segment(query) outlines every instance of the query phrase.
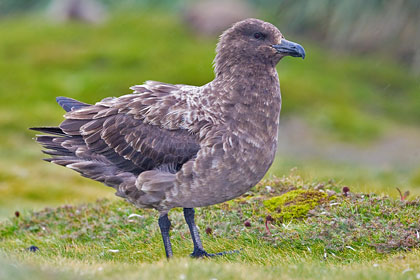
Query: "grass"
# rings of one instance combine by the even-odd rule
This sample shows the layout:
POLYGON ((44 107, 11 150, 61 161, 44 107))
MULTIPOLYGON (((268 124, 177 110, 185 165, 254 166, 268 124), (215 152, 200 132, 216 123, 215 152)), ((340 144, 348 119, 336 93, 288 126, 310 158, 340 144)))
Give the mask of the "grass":
POLYGON ((283 279, 402 279, 417 279, 418 270, 410 268, 417 266, 419 261, 419 251, 403 255, 395 255, 386 260, 375 262, 369 262, 365 264, 335 265, 324 263, 305 262, 285 263, 280 262, 274 267, 268 268, 263 265, 253 265, 235 262, 218 262, 211 260, 193 260, 186 258, 177 258, 169 262, 163 260, 152 263, 129 264, 116 262, 104 262, 92 264, 57 257, 52 264, 36 256, 26 256, 19 259, 27 265, 17 264, 0 264, 1 271, 0 276, 6 275, 5 279, 25 279, 29 276, 33 279, 140 279, 213 279, 223 280, 227 279, 231 280, 240 279, 283 279), (28 267, 28 263, 33 264, 28 267))
POLYGON ((420 255, 419 225, 420 200, 402 201, 372 194, 343 193, 340 185, 326 182, 307 182, 295 174, 285 177, 264 181, 241 198, 215 206, 197 209, 197 221, 205 246, 209 252, 241 249, 240 253, 212 259, 194 260, 186 258, 192 249, 188 228, 183 220, 182 212, 175 209, 169 213, 173 226, 171 231, 175 258, 168 263, 164 259, 164 252, 157 224, 157 212, 150 210, 139 210, 121 200, 107 199, 88 204, 45 209, 41 211, 22 213, 0 224, 0 246, 4 261, 0 265, 6 268, 3 273, 22 275, 33 272, 41 278, 46 274, 58 275, 63 273, 63 277, 110 278, 126 278, 144 277, 148 279, 171 279, 175 275, 181 279, 260 279, 264 276, 274 280, 280 274, 287 279, 320 279, 328 277, 335 279, 348 279, 356 276, 366 279, 383 277, 390 279, 397 277, 412 279, 419 273, 420 255), (326 193, 330 198, 311 210, 305 218, 285 221, 268 219, 264 201, 296 189, 303 190, 316 190, 326 193), (15 269, 10 263, 24 264, 25 270, 15 269), (36 246, 40 249, 34 252, 27 251, 29 246, 36 246))

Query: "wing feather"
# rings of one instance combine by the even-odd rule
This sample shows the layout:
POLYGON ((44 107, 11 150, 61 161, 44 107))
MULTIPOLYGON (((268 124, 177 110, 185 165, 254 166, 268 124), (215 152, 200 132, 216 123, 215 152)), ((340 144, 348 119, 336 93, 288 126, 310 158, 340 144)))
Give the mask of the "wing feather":
POLYGON ((163 165, 174 167, 175 171, 180 169, 183 164, 196 155, 200 148, 198 137, 187 130, 182 128, 168 129, 158 125, 156 119, 160 115, 154 116, 154 122, 150 123, 146 122, 148 109, 158 101, 164 104, 159 110, 162 119, 171 113, 171 107, 175 102, 170 93, 178 89, 175 85, 154 83, 153 87, 137 86, 133 88, 138 93, 115 98, 108 98, 94 105, 84 106, 76 110, 71 110, 65 115, 66 119, 58 127, 67 135, 82 137, 88 149, 92 152, 104 156, 122 170, 139 174, 144 171, 158 168, 163 165), (132 114, 133 110, 137 114, 132 114))

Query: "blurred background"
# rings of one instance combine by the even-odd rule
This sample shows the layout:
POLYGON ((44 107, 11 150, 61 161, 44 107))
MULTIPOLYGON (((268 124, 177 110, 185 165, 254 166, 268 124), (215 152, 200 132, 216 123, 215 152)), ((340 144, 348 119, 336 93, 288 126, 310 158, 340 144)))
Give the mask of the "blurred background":
POLYGON ((55 102, 55 96, 66 96, 93 103, 109 96, 117 96, 130 93, 128 87, 148 80, 197 85, 205 84, 213 79, 212 62, 218 35, 232 23, 247 17, 257 17, 271 22, 277 26, 288 39, 301 43, 306 49, 307 57, 304 61, 287 57, 278 64, 283 100, 279 148, 277 158, 267 177, 288 175, 291 169, 310 180, 333 180, 349 186, 352 191, 375 192, 398 196, 397 187, 414 195, 420 194, 420 0, 360 0, 344 1, 322 0, 230 0, 226 1, 150 0, 0 0, 0 218, 13 215, 14 211, 62 204, 91 201, 103 197, 113 197, 113 190, 81 177, 74 172, 42 161, 43 156, 38 145, 33 141, 34 133, 26 129, 31 126, 56 125, 62 120, 63 111, 55 102))

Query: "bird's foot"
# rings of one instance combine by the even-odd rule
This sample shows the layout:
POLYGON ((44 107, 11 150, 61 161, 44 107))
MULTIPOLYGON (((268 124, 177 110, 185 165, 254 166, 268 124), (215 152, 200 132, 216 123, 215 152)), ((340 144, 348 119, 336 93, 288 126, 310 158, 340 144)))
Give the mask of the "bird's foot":
POLYGON ((207 253, 205 250, 196 248, 190 256, 193 258, 197 258, 212 257, 227 255, 232 254, 239 253, 239 250, 227 251, 215 253, 207 253))

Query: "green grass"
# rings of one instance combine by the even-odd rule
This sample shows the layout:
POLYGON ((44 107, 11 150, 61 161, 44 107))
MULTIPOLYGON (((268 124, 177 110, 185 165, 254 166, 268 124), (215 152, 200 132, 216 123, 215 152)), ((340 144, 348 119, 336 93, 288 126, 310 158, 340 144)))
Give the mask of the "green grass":
POLYGON ((420 229, 420 200, 402 201, 382 196, 353 193, 343 194, 340 185, 326 182, 308 182, 293 174, 288 177, 263 182, 241 198, 215 206, 197 209, 197 220, 206 250, 210 252, 241 249, 239 253, 211 259, 193 260, 186 258, 192 249, 189 231, 179 210, 169 212, 173 224, 171 234, 175 258, 168 263, 164 258, 164 252, 157 223, 157 212, 150 210, 139 210, 121 200, 101 200, 90 204, 49 208, 36 212, 25 212, 0 224, 0 249, 4 260, 0 264, 8 275, 31 273, 43 278, 44 274, 68 277, 105 278, 120 278, 129 279, 141 276, 150 279, 173 279, 174 275, 186 279, 260 279, 264 277, 275 280, 280 274, 287 279, 317 279, 331 277, 335 279, 349 279, 356 276, 365 279, 382 278, 389 279, 400 277, 411 280, 420 270, 420 241, 416 234, 420 229), (267 223, 268 210, 263 206, 263 201, 295 189, 303 189, 323 191, 331 197, 309 212, 308 217, 283 222, 279 220, 267 223), (40 249, 30 253, 26 248, 33 245, 40 249), (24 266, 25 270, 15 269, 10 263, 24 266), (128 218, 133 213, 141 216, 128 218), (404 272, 410 265, 413 270, 404 272))
POLYGON ((4 279, 51 279, 180 279, 217 279, 221 280, 228 279, 273 279, 364 279, 415 279, 419 270, 413 270, 403 273, 409 266, 417 266, 420 258, 418 251, 402 256, 394 256, 384 261, 372 262, 362 265, 352 265, 338 266, 325 263, 298 262, 293 264, 287 263, 280 263, 275 267, 269 269, 262 265, 256 265, 228 262, 221 263, 210 260, 192 260, 185 258, 178 258, 168 262, 162 260, 151 264, 137 263, 139 264, 109 263, 104 262, 92 264, 86 264, 80 261, 58 258, 54 260, 53 264, 35 256, 22 257, 20 261, 26 262, 25 267, 20 264, 0 264, 1 271, 0 276, 5 275, 4 279), (33 266, 27 264, 30 258, 33 266), (57 270, 57 266, 62 267, 57 270))
POLYGON ((52 279, 156 279, 216 279, 220 280, 251 279, 359 279, 417 279, 418 269, 410 268, 418 266, 420 259, 418 250, 404 255, 395 255, 385 260, 363 264, 337 265, 326 263, 302 262, 289 263, 280 262, 274 267, 267 268, 263 265, 255 265, 237 262, 219 262, 211 260, 193 260, 186 258, 177 258, 169 262, 162 260, 152 263, 144 263, 130 264, 115 262, 103 262, 91 264, 66 258, 56 258, 52 261, 31 255, 22 256, 17 264, 0 263, 0 276, 5 275, 4 279, 52 279), (24 267, 21 262, 25 263, 24 267), (403 273, 408 268, 407 272, 403 273))

